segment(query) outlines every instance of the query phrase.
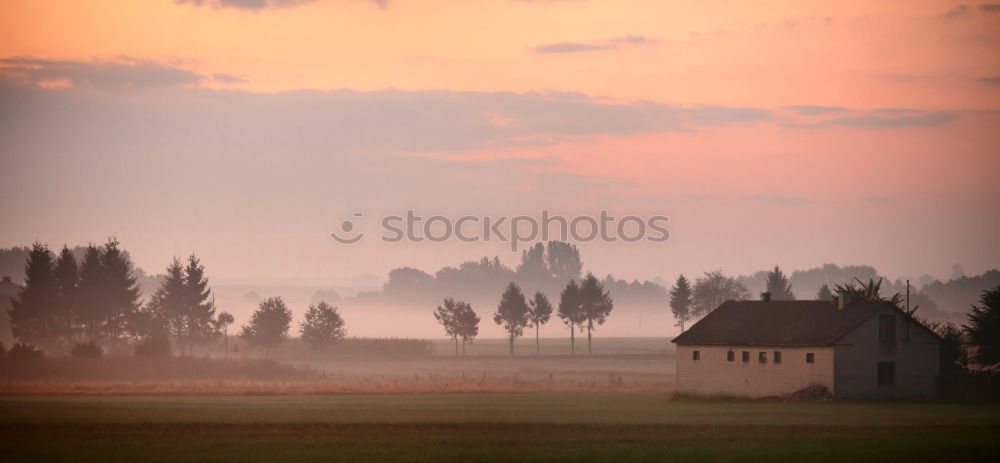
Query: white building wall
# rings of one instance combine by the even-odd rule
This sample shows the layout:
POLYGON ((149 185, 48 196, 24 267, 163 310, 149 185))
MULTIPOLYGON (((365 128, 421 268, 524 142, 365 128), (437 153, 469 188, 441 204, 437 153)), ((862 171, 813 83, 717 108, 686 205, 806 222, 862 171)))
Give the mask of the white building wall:
POLYGON ((830 347, 791 348, 787 347, 735 346, 707 346, 677 345, 677 392, 689 395, 707 396, 720 395, 755 398, 786 395, 811 385, 820 385, 834 391, 834 349, 830 347), (774 351, 782 352, 782 363, 774 364, 774 351), (758 352, 767 352, 767 363, 759 363, 758 352), (814 353, 814 363, 806 363, 806 353, 814 353), (742 362, 742 351, 750 352, 749 362, 742 362), (734 350, 734 361, 727 361, 727 353, 734 350), (700 360, 693 360, 693 351, 699 351, 700 360))

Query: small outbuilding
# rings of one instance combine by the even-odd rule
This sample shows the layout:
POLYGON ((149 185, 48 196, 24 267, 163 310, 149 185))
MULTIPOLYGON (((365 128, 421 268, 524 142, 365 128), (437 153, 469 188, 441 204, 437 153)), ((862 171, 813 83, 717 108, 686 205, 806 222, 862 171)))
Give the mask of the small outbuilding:
POLYGON ((798 300, 794 301, 772 301, 766 294, 761 301, 727 301, 673 340, 677 347, 677 393, 699 396, 732 396, 753 398, 788 395, 798 390, 815 385, 823 386, 838 398, 933 397, 937 391, 941 337, 892 304, 864 302, 852 303, 844 298, 827 301, 798 300))

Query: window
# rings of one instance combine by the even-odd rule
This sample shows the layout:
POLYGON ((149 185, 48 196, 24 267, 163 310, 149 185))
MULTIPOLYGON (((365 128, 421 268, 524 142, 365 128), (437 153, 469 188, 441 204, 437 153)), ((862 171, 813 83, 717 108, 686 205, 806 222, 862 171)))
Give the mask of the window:
POLYGON ((778 364, 782 363, 782 354, 780 351, 776 351, 774 352, 773 353, 773 363, 778 364))
POLYGON ((767 363, 767 353, 765 352, 759 352, 758 359, 759 363, 767 363))
POLYGON ((727 361, 731 362, 734 361, 735 357, 735 352, 731 350, 727 352, 727 361))
POLYGON ((700 351, 696 350, 694 350, 692 354, 693 354, 692 358, 696 361, 700 360, 700 351))
POLYGON ((814 353, 807 353, 806 356, 806 362, 809 363, 814 363, 814 353))
POLYGON ((750 352, 748 351, 742 351, 741 354, 741 358, 742 362, 747 363, 749 363, 750 359, 750 352))
POLYGON ((879 339, 880 343, 894 343, 896 340, 896 319, 895 315, 879 315, 879 339))
POLYGON ((895 362, 877 362, 877 382, 878 386, 893 386, 895 383, 895 362))

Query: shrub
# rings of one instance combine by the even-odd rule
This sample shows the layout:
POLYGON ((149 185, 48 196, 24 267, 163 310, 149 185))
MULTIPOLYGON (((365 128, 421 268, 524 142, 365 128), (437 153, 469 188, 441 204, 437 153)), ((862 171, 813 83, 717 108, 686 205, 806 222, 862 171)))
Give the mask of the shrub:
POLYGON ((95 341, 89 341, 85 342, 78 342, 73 344, 71 351, 71 356, 82 358, 98 358, 102 357, 104 353, 100 346, 99 347, 95 341))
POLYGON ((172 347, 170 342, 166 335, 162 334, 153 334, 142 339, 134 344, 134 349, 135 355, 141 357, 170 357, 172 354, 172 347))
POLYGON ((24 343, 15 343, 7 353, 7 357, 14 359, 41 359, 43 356, 43 352, 33 345, 24 343))

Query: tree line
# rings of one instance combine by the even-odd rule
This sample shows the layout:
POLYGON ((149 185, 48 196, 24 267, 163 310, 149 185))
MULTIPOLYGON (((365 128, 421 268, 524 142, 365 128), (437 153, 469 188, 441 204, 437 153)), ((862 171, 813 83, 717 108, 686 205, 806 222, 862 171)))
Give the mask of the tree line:
MULTIPOLYGON (((224 348, 228 354, 228 327, 235 322, 231 313, 217 310, 204 266, 194 253, 183 261, 175 257, 167 267, 158 287, 143 305, 132 262, 116 238, 110 238, 103 246, 88 245, 79 264, 70 247, 64 246, 57 257, 45 244, 33 244, 25 262, 25 282, 11 302, 12 306, 8 313, 13 334, 20 343, 17 349, 28 350, 38 347, 51 352, 86 352, 99 355, 106 349, 117 350, 130 344, 137 355, 158 356, 172 355, 175 349, 181 354, 193 355, 194 347, 224 339, 224 348)), ((264 347, 266 351, 286 339, 292 316, 281 297, 263 300, 247 324, 242 326, 238 335, 252 345, 264 347)), ((310 306, 299 328, 302 340, 311 348, 321 350, 346 335, 345 323, 335 307, 321 301, 310 306)))
MULTIPOLYGON (((570 330, 571 354, 575 354, 575 332, 586 330, 588 342, 588 355, 592 355, 592 334, 597 327, 605 323, 614 306, 613 300, 598 279, 589 273, 578 284, 574 278, 562 289, 556 314, 570 330)), ((538 290, 529 300, 516 282, 510 282, 500 297, 500 301, 492 319, 507 332, 510 356, 514 355, 515 340, 524 334, 525 329, 535 328, 536 355, 540 355, 539 329, 550 320, 554 308, 546 295, 538 290)), ((433 313, 435 318, 444 328, 446 335, 455 341, 455 355, 459 354, 459 338, 462 342, 462 352, 464 356, 466 344, 473 341, 477 334, 480 319, 469 302, 447 298, 433 313)))

